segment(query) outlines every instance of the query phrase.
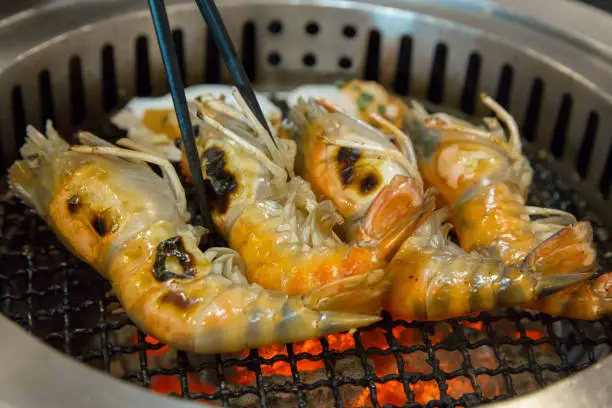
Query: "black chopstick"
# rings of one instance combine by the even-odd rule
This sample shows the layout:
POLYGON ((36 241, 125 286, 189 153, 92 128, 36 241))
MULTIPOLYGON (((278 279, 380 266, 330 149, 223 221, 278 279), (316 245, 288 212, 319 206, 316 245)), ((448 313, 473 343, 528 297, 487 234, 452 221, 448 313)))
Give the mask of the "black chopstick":
MULTIPOLYGON (((197 5, 213 36, 216 44, 233 79, 238 90, 246 102, 266 131, 271 134, 266 119, 258 102, 249 79, 237 54, 222 18, 213 0, 195 0, 197 5)), ((276 141, 272 139, 276 146, 276 141)))
POLYGON ((172 38, 168 17, 165 7, 164 0, 148 0, 162 58, 169 84, 183 144, 185 149, 193 183, 195 187, 197 199, 201 213, 203 226, 211 232, 215 231, 207 201, 205 184, 201 169, 186 98, 184 85, 181 76, 176 52, 172 38))

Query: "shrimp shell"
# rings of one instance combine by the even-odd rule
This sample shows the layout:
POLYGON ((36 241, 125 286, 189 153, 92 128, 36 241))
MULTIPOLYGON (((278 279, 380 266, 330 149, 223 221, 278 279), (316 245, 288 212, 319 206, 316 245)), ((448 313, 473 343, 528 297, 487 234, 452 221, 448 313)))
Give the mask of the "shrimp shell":
POLYGON ((367 124, 341 111, 327 101, 301 101, 291 109, 290 116, 295 126, 294 135, 298 145, 298 164, 295 170, 310 182, 319 198, 331 200, 345 220, 343 227, 344 236, 348 242, 376 248, 382 257, 389 258, 403 239, 426 218, 433 209, 434 203, 432 191, 424 191, 423 182, 417 168, 412 146, 406 135, 382 117, 375 116, 373 120, 395 135, 397 140, 404 140, 405 150, 399 150, 383 133, 367 124))
POLYGON ((316 311, 308 306, 305 298, 266 290, 257 285, 249 284, 244 274, 244 263, 236 252, 227 248, 208 248, 203 252, 197 247, 205 229, 186 224, 187 215, 183 191, 170 164, 154 157, 113 147, 91 135, 81 135, 81 139, 93 142, 96 146, 69 146, 49 125, 46 137, 29 126, 27 141, 20 151, 23 159, 13 164, 10 170, 10 184, 13 191, 36 210, 73 254, 88 263, 111 282, 113 290, 127 314, 139 328, 165 343, 182 350, 200 353, 222 353, 237 352, 243 349, 304 340, 369 324, 378 320, 378 316, 360 314, 316 311), (159 164, 164 177, 157 176, 143 160, 159 164))
POLYGON ((329 202, 317 202, 308 184, 298 177, 292 177, 295 143, 290 140, 276 140, 261 127, 236 90, 234 96, 245 119, 239 121, 224 102, 204 95, 190 102, 193 124, 201 130, 196 142, 202 161, 202 172, 212 187, 212 216, 218 230, 245 261, 245 273, 248 280, 270 290, 277 290, 292 295, 302 295, 309 306, 319 310, 346 311, 375 314, 381 310, 381 299, 389 283, 377 253, 374 249, 347 245, 332 230, 342 219, 329 202))
MULTIPOLYGON (((429 219, 411 236, 404 243, 388 266, 394 280, 384 305, 388 310, 410 320, 438 320, 461 316, 471 313, 519 305, 533 301, 547 294, 588 278, 592 273, 591 269, 595 258, 594 248, 587 249, 581 255, 582 269, 574 269, 574 273, 563 275, 546 275, 547 270, 566 261, 576 263, 575 252, 563 253, 551 251, 547 241, 538 247, 520 264, 506 266, 503 262, 477 253, 467 253, 447 239, 450 224, 441 225, 448 213, 444 208, 429 219)), ((591 227, 583 223, 575 226, 572 231, 580 235, 591 227)))

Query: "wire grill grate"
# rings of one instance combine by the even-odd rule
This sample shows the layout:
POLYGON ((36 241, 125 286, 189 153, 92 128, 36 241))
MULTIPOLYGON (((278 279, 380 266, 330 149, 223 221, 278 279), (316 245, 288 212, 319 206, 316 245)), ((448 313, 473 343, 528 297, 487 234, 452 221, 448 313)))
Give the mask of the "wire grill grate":
MULTIPOLYGON (((247 355, 205 357, 170 351, 163 344, 153 344, 122 315, 111 312, 117 301, 105 295, 110 287, 105 280, 66 252, 46 225, 32 211, 14 201, 0 203, 0 306, 2 313, 54 347, 79 360, 131 382, 165 393, 225 406, 318 406, 324 401, 339 407, 399 405, 437 407, 472 406, 524 394, 587 367, 608 353, 612 342, 612 321, 608 318, 595 322, 575 321, 510 309, 494 315, 488 313, 436 323, 394 320, 387 312, 379 323, 341 338, 349 341, 349 346, 339 347, 338 337, 332 336, 315 342, 311 349, 290 345, 274 355, 252 350, 247 355), (317 368, 304 369, 309 363, 317 368)), ((562 208, 594 223, 602 270, 609 270, 612 247, 606 230, 577 195, 541 162, 536 162, 534 184, 530 197, 531 204, 562 208)))

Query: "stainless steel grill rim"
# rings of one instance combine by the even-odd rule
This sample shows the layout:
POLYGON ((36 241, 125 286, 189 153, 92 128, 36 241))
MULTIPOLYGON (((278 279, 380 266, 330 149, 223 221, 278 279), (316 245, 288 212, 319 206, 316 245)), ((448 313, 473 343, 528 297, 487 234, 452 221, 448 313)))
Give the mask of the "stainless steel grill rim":
MULTIPOLYGON (((546 166, 561 174, 587 201, 610 226, 609 191, 612 162, 610 155, 610 137, 605 133, 609 122, 612 53, 596 28, 609 28, 609 21, 579 6, 547 0, 539 2, 541 9, 526 2, 511 5, 509 1, 379 1, 375 5, 360 1, 299 1, 295 2, 226 0, 219 2, 251 76, 262 89, 282 89, 296 82, 327 81, 331 78, 359 76, 378 80, 396 91, 476 113, 481 112, 475 102, 478 92, 485 91, 497 97, 516 116, 532 151, 546 152, 550 158, 546 166), (575 27, 562 21, 561 9, 589 23, 575 27), (311 34, 306 26, 317 24, 317 34, 311 34)), ((54 118, 61 132, 68 135, 79 127, 98 127, 104 115, 132 96, 166 93, 165 79, 146 6, 136 1, 90 0, 73 2, 53 1, 0 22, 0 138, 4 168, 11 163, 23 138, 23 125, 28 122, 40 126, 46 118, 54 118)), ((187 83, 225 81, 228 77, 210 43, 194 5, 178 2, 169 9, 187 83)), ((605 367, 605 362, 533 396, 544 395, 570 381, 582 381, 605 367)), ((2 381, 12 402, 23 402, 24 395, 15 395, 14 377, 2 381)), ((14 374, 28 368, 20 354, 21 368, 12 365, 15 355, 3 356, 14 374)), ((604 398, 603 392, 585 388, 576 394, 604 398)), ((9 341, 20 334, 0 320, 9 341)), ((82 374, 84 378, 94 376, 102 384, 112 381, 92 373, 82 374)), ((51 355, 58 365, 70 364, 57 355, 51 355)), ((144 393, 129 389, 124 395, 128 398, 144 393)), ((162 399, 146 396, 153 406, 162 399)), ((70 363, 72 373, 85 370, 70 363)))

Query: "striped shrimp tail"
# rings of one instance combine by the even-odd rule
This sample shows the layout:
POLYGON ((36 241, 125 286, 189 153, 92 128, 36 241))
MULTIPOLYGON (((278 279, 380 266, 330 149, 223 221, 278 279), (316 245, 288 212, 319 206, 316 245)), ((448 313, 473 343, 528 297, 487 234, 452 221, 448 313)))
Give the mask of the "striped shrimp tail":
POLYGON ((538 295, 547 295, 576 283, 590 278, 596 270, 596 251, 593 244, 593 233, 591 225, 587 222, 578 222, 564 228, 541 243, 530 253, 523 263, 522 269, 534 275, 538 282, 538 295))

